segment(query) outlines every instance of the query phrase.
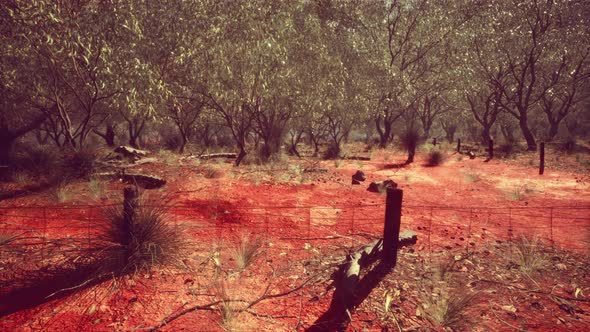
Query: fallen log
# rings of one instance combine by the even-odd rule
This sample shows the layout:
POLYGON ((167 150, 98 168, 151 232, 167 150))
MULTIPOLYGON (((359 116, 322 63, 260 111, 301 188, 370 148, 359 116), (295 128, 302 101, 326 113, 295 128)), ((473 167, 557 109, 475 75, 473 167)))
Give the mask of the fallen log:
POLYGON ((370 157, 354 156, 347 156, 342 159, 349 160, 353 160, 366 161, 370 161, 371 159, 370 157))
POLYGON ((303 171, 303 173, 327 173, 328 171, 328 169, 324 168, 319 168, 313 167, 315 168, 305 168, 303 171))
MULTIPOLYGON (((394 265, 390 262, 386 262, 382 260, 370 271, 366 273, 364 278, 360 279, 361 271, 382 258, 383 254, 383 239, 378 239, 362 247, 354 253, 348 256, 332 276, 336 288, 328 311, 318 318, 311 327, 305 331, 342 330, 346 328, 347 322, 347 317, 353 309, 359 306, 370 293, 373 288, 392 270, 394 265)), ((413 231, 404 231, 399 234, 398 248, 415 244, 417 240, 417 234, 413 231)))
POLYGON ((128 146, 118 146, 114 151, 114 152, 119 153, 127 157, 145 157, 150 153, 148 152, 149 151, 136 149, 128 146))
POLYGON ((147 189, 153 189, 162 187, 166 184, 166 180, 163 179, 156 176, 139 174, 130 174, 123 172, 108 172, 102 173, 95 174, 96 177, 108 179, 119 180, 124 182, 128 184, 136 185, 142 188, 147 189))
POLYGON ((197 156, 192 156, 193 158, 198 159, 203 159, 207 160, 209 159, 224 158, 233 159, 237 158, 237 154, 235 153, 211 153, 213 154, 208 154, 197 156))

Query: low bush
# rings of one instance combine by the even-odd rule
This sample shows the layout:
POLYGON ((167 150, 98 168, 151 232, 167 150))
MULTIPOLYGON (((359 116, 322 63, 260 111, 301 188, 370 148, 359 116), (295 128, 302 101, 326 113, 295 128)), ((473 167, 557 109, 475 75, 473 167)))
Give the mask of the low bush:
POLYGON ((174 151, 178 151, 180 148, 182 144, 182 139, 179 135, 173 134, 168 134, 163 137, 163 145, 166 150, 174 151))
POLYGON ((327 149, 324 153, 323 155, 323 159, 328 160, 332 159, 336 159, 340 157, 341 153, 341 147, 337 144, 333 143, 329 145, 327 149))
POLYGON ((431 151, 428 155, 427 162, 426 160, 426 165, 432 167, 440 165, 444 162, 444 155, 439 151, 431 151))
POLYGON ((156 266, 179 265, 184 257, 185 245, 180 228, 171 223, 165 206, 151 206, 140 200, 131 223, 127 222, 122 208, 107 210, 106 213, 108 222, 103 225, 101 239, 106 245, 105 252, 109 252, 101 262, 101 271, 116 271, 124 274, 128 273, 147 272, 156 266))
POLYGON ((18 173, 25 174, 33 178, 46 177, 52 178, 60 174, 63 166, 63 158, 61 153, 56 149, 38 145, 26 145, 17 148, 10 157, 10 164, 9 166, 13 174, 18 173))
POLYGON ((514 151, 514 145, 510 143, 504 143, 496 148, 497 153, 500 154, 501 157, 506 158, 510 156, 514 151))
POLYGON ((95 171, 97 164, 97 151, 93 149, 89 148, 80 148, 70 155, 66 156, 64 162, 63 168, 62 170, 63 178, 68 179, 89 179, 95 171))

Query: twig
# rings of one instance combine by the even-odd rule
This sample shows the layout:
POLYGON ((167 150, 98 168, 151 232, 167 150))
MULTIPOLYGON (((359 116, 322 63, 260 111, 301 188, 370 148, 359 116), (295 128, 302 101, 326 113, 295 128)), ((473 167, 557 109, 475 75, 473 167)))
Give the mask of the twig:
POLYGON ((490 302, 490 309, 496 318, 501 322, 519 331, 526 332, 528 332, 528 330, 522 329, 507 322, 499 317, 495 311, 492 307, 492 305, 490 302))

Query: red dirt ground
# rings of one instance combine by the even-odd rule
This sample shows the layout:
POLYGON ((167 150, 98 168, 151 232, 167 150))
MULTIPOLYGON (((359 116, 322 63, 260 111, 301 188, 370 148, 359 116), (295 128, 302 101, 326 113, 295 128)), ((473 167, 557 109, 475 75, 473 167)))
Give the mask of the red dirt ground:
MULTIPOLYGON (((30 331, 34 330, 55 331, 62 330, 125 331, 146 329, 161 324, 164 331, 293 331, 309 327, 328 307, 333 292, 328 287, 329 268, 352 249, 369 242, 382 234, 385 195, 366 192, 366 185, 352 186, 349 178, 359 168, 367 174, 367 182, 391 178, 405 191, 402 228, 417 231, 419 239, 416 245, 401 250, 397 266, 352 316, 350 330, 398 330, 442 330, 426 318, 428 309, 423 304, 424 293, 436 297, 427 288, 438 265, 450 260, 453 279, 444 284, 455 293, 478 293, 468 310, 472 322, 457 329, 480 331, 527 330, 590 331, 590 269, 585 262, 590 252, 590 180, 587 169, 572 170, 573 157, 562 157, 548 160, 545 175, 538 175, 534 155, 523 155, 511 160, 473 160, 449 153, 444 164, 437 167, 424 167, 421 154, 415 164, 401 168, 394 167, 405 156, 379 151, 372 153, 372 161, 323 161, 319 163, 290 159, 289 163, 235 168, 228 163, 216 161, 204 163, 174 159, 166 164, 143 164, 134 171, 163 176, 169 182, 163 189, 146 192, 149 204, 162 204, 162 194, 171 202, 168 213, 173 223, 183 228, 191 247, 183 268, 171 268, 111 281, 35 307, 0 317, 0 330, 30 331), (520 234, 539 237, 545 264, 540 272, 521 273, 515 262, 520 234), (246 235, 263 238, 263 252, 243 271, 235 263, 237 242, 246 235), (246 311, 236 312, 262 296, 289 291, 313 276, 314 282, 285 296, 266 298, 246 311), (165 324, 160 323, 184 309, 221 300, 226 303, 193 311, 165 324), (328 173, 304 173, 302 169, 313 166, 327 168, 328 173), (389 293, 391 305, 385 310, 384 303, 389 293)), ((50 239, 67 236, 83 239, 94 234, 93 224, 104 219, 99 205, 118 204, 124 183, 109 183, 105 196, 94 200, 86 182, 79 182, 67 187, 74 195, 65 203, 53 203, 50 192, 0 203, 2 233, 15 234, 22 230, 34 229, 50 239)), ((0 270, 0 277, 6 277, 6 271, 0 270)))

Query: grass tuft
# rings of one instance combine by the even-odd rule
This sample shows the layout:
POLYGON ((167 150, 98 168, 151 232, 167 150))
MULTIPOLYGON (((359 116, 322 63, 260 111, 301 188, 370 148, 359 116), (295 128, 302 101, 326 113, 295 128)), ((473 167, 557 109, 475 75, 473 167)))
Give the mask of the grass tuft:
POLYGON ((243 236, 240 240, 236 249, 235 254, 235 260, 237 265, 240 270, 246 269, 254 260, 258 254, 260 254, 263 242, 260 238, 250 238, 250 236, 243 236))
POLYGON ((444 155, 439 151, 432 151, 430 152, 429 152, 427 160, 426 165, 432 167, 441 165, 444 161, 444 155))
POLYGON ((541 271, 548 263, 547 256, 543 253, 541 244, 537 237, 529 238, 525 236, 521 236, 519 240, 515 242, 515 249, 513 257, 515 263, 523 273, 529 275, 535 272, 541 271))
POLYGON ((67 182, 63 181, 58 183, 55 187, 53 187, 51 192, 54 200, 55 202, 62 203, 67 202, 71 200, 72 194, 69 188, 67 188, 67 182))
POLYGON ((465 180, 470 183, 472 183, 479 182, 481 179, 479 175, 474 173, 468 173, 466 174, 465 175, 465 180))
POLYGON ((100 179, 96 178, 91 178, 88 183, 88 188, 93 199, 98 200, 104 197, 105 195, 106 189, 104 184, 100 179))
POLYGON ((131 223, 129 225, 125 220, 122 207, 105 211, 109 222, 103 226, 102 240, 110 245, 107 250, 112 252, 111 258, 106 260, 103 264, 103 270, 114 270, 126 273, 146 272, 157 266, 175 265, 180 266, 185 253, 185 245, 180 228, 171 223, 167 213, 167 205, 147 205, 141 199, 131 223))
POLYGON ((432 269, 430 276, 426 281, 422 292, 420 292, 419 297, 421 303, 418 309, 422 316, 435 326, 460 330, 469 324, 469 313, 477 294, 470 291, 463 282, 453 275, 453 269, 456 259, 441 263, 432 269))

